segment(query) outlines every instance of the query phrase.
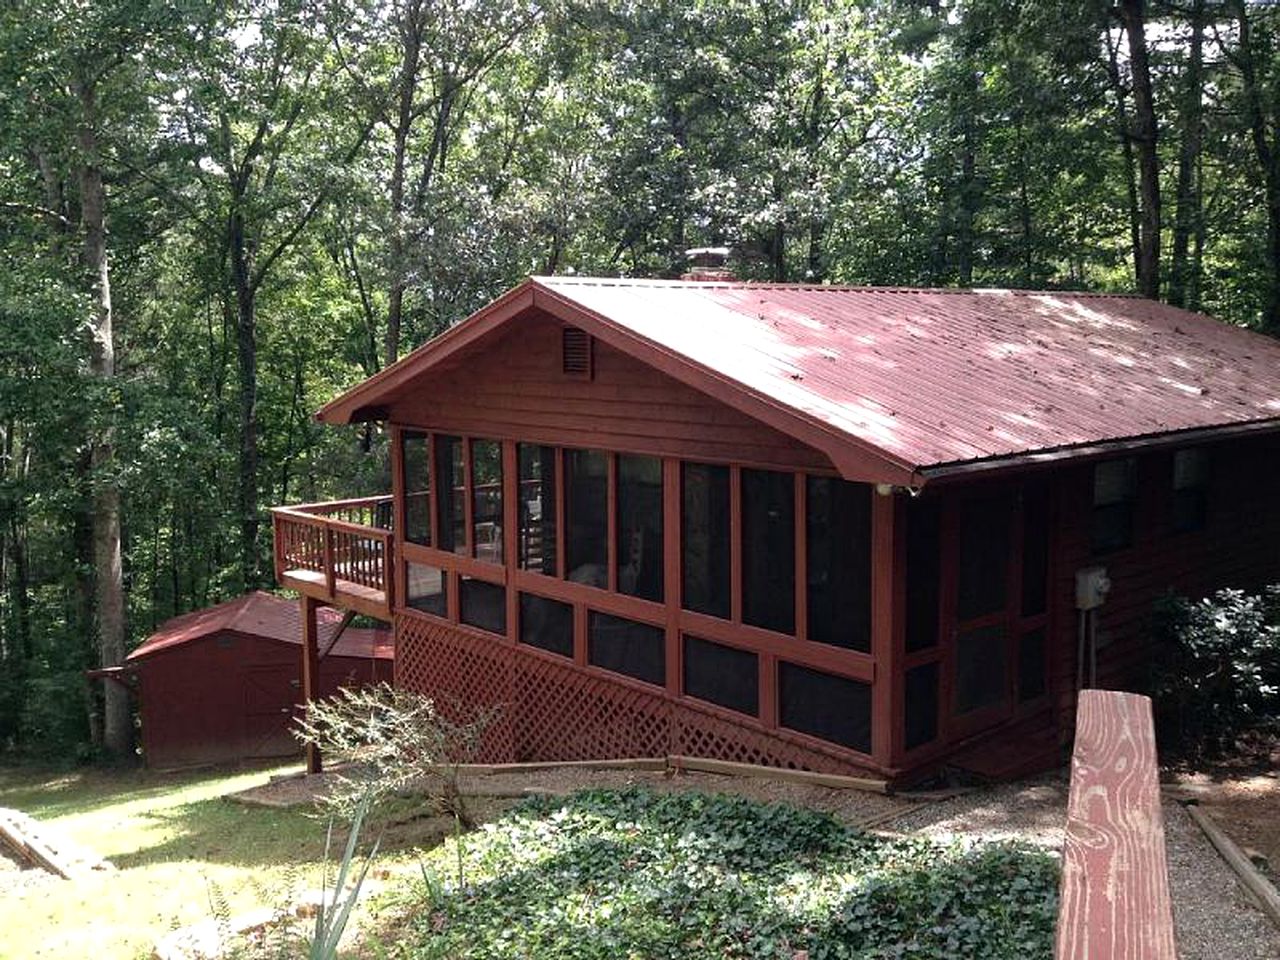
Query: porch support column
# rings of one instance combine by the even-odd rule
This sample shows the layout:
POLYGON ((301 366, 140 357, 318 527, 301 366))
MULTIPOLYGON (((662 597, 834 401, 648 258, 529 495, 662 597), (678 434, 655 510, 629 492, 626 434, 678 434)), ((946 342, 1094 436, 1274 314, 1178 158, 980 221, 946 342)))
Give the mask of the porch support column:
POLYGON ((875 677, 872 696, 872 754, 875 761, 887 769, 899 763, 903 752, 903 701, 904 679, 902 670, 905 586, 905 523, 900 494, 893 492, 882 493, 873 488, 871 520, 871 614, 871 653, 875 660, 875 677))
MULTIPOLYGON (((309 710, 311 703, 316 699, 319 683, 319 654, 318 643, 317 610, 320 605, 317 599, 304 595, 299 599, 302 625, 302 693, 304 710, 309 710)), ((309 743, 305 748, 306 770, 308 774, 316 774, 322 771, 321 755, 317 746, 309 743)))

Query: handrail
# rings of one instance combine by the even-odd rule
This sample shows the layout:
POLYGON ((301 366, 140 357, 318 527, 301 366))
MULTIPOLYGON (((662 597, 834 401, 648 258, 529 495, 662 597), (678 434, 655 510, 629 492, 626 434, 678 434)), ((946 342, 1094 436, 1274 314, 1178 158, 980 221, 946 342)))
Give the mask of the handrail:
MULTIPOLYGON (((394 604, 392 566, 393 532, 387 527, 358 522, 335 514, 366 513, 373 520, 374 511, 391 502, 389 495, 325 503, 276 507, 271 510, 274 538, 274 555, 277 580, 290 571, 305 571, 323 577, 323 583, 307 587, 308 591, 322 590, 322 598, 340 603, 343 591, 374 590, 384 594, 386 606, 389 610, 394 604)), ((291 585, 297 585, 296 576, 291 579, 291 585)))
POLYGON ((1176 954, 1151 703, 1148 697, 1115 691, 1085 690, 1080 693, 1070 788, 1055 956, 1059 960, 1105 957, 1111 960, 1176 960, 1176 954))
POLYGON ((393 498, 390 494, 382 495, 289 505, 272 508, 274 510, 312 514, 321 514, 351 507, 382 504, 391 502, 393 498))

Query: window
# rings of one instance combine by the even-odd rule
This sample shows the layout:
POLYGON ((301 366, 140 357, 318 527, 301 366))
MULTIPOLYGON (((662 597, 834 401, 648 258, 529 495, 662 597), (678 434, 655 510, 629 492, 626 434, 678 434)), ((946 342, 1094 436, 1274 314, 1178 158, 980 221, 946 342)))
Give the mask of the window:
POLYGON ((939 665, 936 661, 909 669, 905 675, 905 749, 912 749, 932 741, 937 737, 939 665))
POLYGON ((608 457, 598 450, 566 450, 565 455, 565 488, 567 520, 565 533, 567 578, 573 582, 603 588, 608 587, 608 457))
POLYGON ((730 512, 729 471, 727 467, 685 462, 681 470, 681 564, 682 604, 685 609, 727 619, 731 613, 730 554, 730 512))
POLYGON ((471 442, 472 506, 472 541, 477 559, 497 564, 503 564, 503 514, 502 443, 489 440, 475 440, 471 442))
POLYGON ((1093 508, 1091 537, 1093 553, 1100 554, 1122 549, 1132 544, 1134 528, 1134 508, 1137 492, 1137 466, 1135 458, 1100 462, 1094 467, 1093 482, 1093 508))
POLYGON ((993 625, 961 633, 956 640, 955 662, 955 714, 962 715, 983 708, 1003 704, 1007 698, 1006 680, 1007 646, 1007 634, 1004 625, 993 625))
POLYGON ((794 475, 785 473, 745 469, 741 473, 742 573, 742 616, 745 623, 783 633, 793 633, 795 628, 795 536, 794 475))
POLYGON ((459 579, 459 618, 462 623, 499 635, 506 635, 506 590, 504 586, 475 578, 464 576, 459 579))
POLYGON ((663 493, 661 460, 653 457, 619 455, 617 469, 617 584, 619 592, 658 602, 663 601, 663 493))
POLYGON ((465 554, 467 550, 467 534, 465 520, 466 487, 461 438, 451 436, 437 435, 435 439, 435 477, 437 496, 437 545, 442 550, 465 554))
POLYGON ((817 671, 787 662, 779 662, 779 720, 783 727, 808 734, 867 753, 871 750, 871 685, 850 679, 817 671))
POLYGON ((1208 509, 1209 460, 1207 451, 1203 448, 1176 451, 1173 460, 1173 470, 1172 525, 1175 532, 1181 533, 1202 529, 1206 524, 1208 509))
POLYGON ((907 502, 906 622, 906 649, 912 652, 936 646, 938 637, 940 585, 940 511, 938 501, 927 499, 913 500, 907 502))
POLYGON ((447 573, 436 568, 414 563, 406 563, 406 602, 409 607, 444 618, 448 616, 447 607, 447 573))
POLYGON ((808 639, 866 652, 870 650, 871 504, 870 486, 831 478, 807 477, 807 545, 808 639))
POLYGON ((573 607, 569 604, 526 593, 520 593, 520 623, 519 638, 522 643, 555 653, 572 659, 574 651, 574 636, 573 607))
POLYGON ((703 640, 692 636, 684 636, 683 641, 683 690, 686 695, 752 716, 758 715, 758 658, 756 654, 703 640))
POLYGON ((553 576, 556 572, 556 487, 555 478, 556 460, 555 449, 549 446, 518 444, 519 514, 518 564, 521 568, 553 576))
POLYGON ((1007 498, 966 502, 960 509, 960 537, 958 567, 957 620, 968 621, 1004 609, 1007 601, 1011 524, 1010 502, 1007 498))
POLYGON ((429 497, 430 482, 428 448, 428 438, 425 434, 407 431, 401 434, 402 484, 405 496, 404 517, 404 539, 410 542, 425 545, 431 545, 429 497))
POLYGON ((589 616, 588 645, 588 661, 593 665, 660 686, 665 684, 665 632, 662 628, 598 612, 592 611, 589 616))

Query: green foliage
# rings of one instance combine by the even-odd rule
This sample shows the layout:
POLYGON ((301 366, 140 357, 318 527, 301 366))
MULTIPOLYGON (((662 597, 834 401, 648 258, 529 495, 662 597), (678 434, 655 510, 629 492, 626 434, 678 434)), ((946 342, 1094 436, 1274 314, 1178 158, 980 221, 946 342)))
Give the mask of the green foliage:
POLYGON ((1215 755, 1231 748, 1243 732, 1277 727, 1280 722, 1280 585, 1271 585, 1258 595, 1227 588, 1197 602, 1171 596, 1158 605, 1155 632, 1160 651, 1155 660, 1154 695, 1159 737, 1162 744, 1194 756, 1204 753, 1215 755))
POLYGON ((881 838, 853 830, 825 814, 726 796, 625 790, 581 793, 567 799, 537 798, 468 836, 461 852, 453 841, 431 854, 424 868, 425 883, 407 909, 410 930, 399 932, 396 956, 408 958, 619 958, 796 958, 803 950, 812 959, 848 957, 1048 958, 1057 906, 1057 866, 1051 855, 1022 846, 943 844, 920 838, 881 838), (465 860, 465 883, 449 882, 451 858, 465 860))

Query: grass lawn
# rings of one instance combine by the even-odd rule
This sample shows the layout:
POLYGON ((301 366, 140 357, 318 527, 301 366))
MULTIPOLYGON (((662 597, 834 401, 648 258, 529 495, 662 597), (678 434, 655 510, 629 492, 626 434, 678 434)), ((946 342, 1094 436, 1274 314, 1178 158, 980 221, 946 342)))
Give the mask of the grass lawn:
POLYGON ((111 772, 88 770, 57 773, 21 768, 0 768, 0 806, 18 808, 112 861, 120 869, 73 881, 50 880, 0 892, 0 957, 10 960, 33 958, 128 960, 148 955, 155 939, 172 928, 213 917, 210 895, 216 888, 234 912, 274 903, 284 885, 318 886, 318 871, 308 868, 323 856, 324 824, 299 811, 250 808, 221 799, 222 795, 265 782, 270 774, 289 769, 161 775, 138 771, 111 772))
POLYGON ((1027 960, 1050 957, 1057 909, 1058 863, 1050 854, 1025 846, 944 844, 916 837, 883 837, 860 832, 825 814, 720 795, 688 793, 665 794, 629 789, 532 800, 456 842, 451 839, 426 856, 420 878, 379 903, 379 942, 367 943, 365 955, 406 960, 669 960, 877 958, 955 958, 1027 960))

